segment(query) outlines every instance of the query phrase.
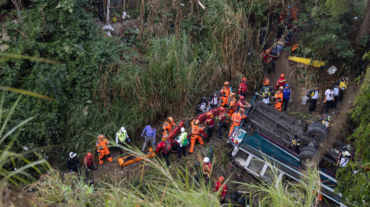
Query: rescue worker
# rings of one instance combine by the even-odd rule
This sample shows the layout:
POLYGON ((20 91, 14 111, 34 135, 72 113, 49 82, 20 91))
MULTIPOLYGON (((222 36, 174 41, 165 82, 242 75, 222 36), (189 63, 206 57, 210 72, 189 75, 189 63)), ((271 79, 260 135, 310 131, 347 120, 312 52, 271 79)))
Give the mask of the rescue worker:
POLYGON ((204 112, 207 108, 206 108, 208 104, 207 103, 206 97, 203 97, 203 99, 202 97, 198 103, 196 110, 196 115, 197 115, 204 112))
POLYGON ((235 110, 239 110, 241 108, 245 110, 246 108, 250 108, 252 106, 245 100, 244 96, 240 96, 240 99, 237 103, 237 109, 235 110))
POLYGON ((108 142, 108 141, 104 136, 103 134, 100 134, 98 140, 96 142, 97 150, 99 157, 99 164, 103 164, 103 158, 106 154, 108 161, 115 163, 117 161, 113 161, 111 154, 108 148, 109 143, 108 142))
POLYGON ((146 147, 149 140, 153 148, 153 150, 156 150, 155 140, 156 138, 156 133, 155 124, 152 123, 152 124, 146 126, 143 131, 141 135, 141 137, 144 137, 144 142, 142 150, 143 153, 146 147), (145 132, 145 136, 144 134, 145 132))
POLYGON ((225 108, 221 107, 221 109, 219 117, 219 128, 218 126, 219 137, 221 140, 223 133, 223 128, 227 128, 227 117, 228 117, 226 113, 225 108))
POLYGON ((162 132, 163 136, 165 134, 169 134, 171 132, 172 128, 172 127, 176 125, 173 118, 172 117, 168 117, 167 121, 163 124, 162 132))
POLYGON ((292 101, 290 98, 291 96, 291 90, 289 88, 289 84, 285 84, 285 88, 283 90, 283 99, 284 107, 284 111, 287 111, 288 105, 288 103, 292 101))
POLYGON ((204 130, 204 128, 203 127, 199 127, 199 120, 197 119, 198 120, 193 120, 191 123, 192 129, 191 142, 191 146, 189 152, 192 153, 194 152, 194 147, 196 139, 202 146, 204 144, 202 139, 200 135, 200 132, 204 130))
POLYGON ((223 87, 222 87, 220 92, 221 96, 221 106, 226 108, 229 103, 229 97, 231 92, 230 91, 229 82, 225 82, 223 87))
POLYGON ((94 158, 93 157, 91 152, 88 152, 86 157, 84 159, 84 163, 86 171, 87 178, 89 179, 90 177, 90 170, 97 170, 94 158))
POLYGON ((325 126, 327 130, 329 130, 332 124, 332 117, 330 115, 326 115, 328 116, 325 116, 325 118, 318 119, 316 122, 320 122, 325 126))
POLYGON ((325 98, 323 108, 320 110, 323 112, 325 108, 325 113, 328 113, 330 108, 331 108, 334 98, 334 88, 335 87, 331 86, 325 91, 325 98))
POLYGON ((343 153, 342 151, 342 155, 339 158, 336 165, 338 168, 338 164, 341 167, 346 167, 348 163, 350 160, 350 156, 351 156, 349 152, 348 151, 344 151, 343 153))
POLYGON ((235 126, 240 126, 241 122, 245 117, 246 119, 246 116, 244 114, 244 109, 242 108, 240 108, 238 112, 239 113, 234 113, 231 119, 233 123, 232 124, 230 128, 229 134, 229 138, 235 126))
POLYGON ((247 80, 246 78, 242 78, 242 81, 239 86, 238 92, 239 96, 244 96, 245 98, 247 91, 247 80))
POLYGON ((213 95, 209 98, 208 107, 208 108, 212 109, 218 107, 219 101, 220 103, 220 98, 218 94, 220 92, 216 91, 215 91, 213 95))
POLYGON ((275 106, 275 108, 280 111, 281 111, 282 104, 283 98, 283 87, 281 86, 279 90, 279 91, 276 92, 274 97, 274 101, 273 99, 275 106))
POLYGON ((264 66, 267 68, 268 72, 268 73, 273 72, 275 73, 275 63, 270 55, 270 50, 268 49, 266 50, 265 51, 265 52, 261 54, 261 58, 262 57, 264 62, 264 66), (270 69, 271 66, 271 71, 270 69))
POLYGON ((207 132, 206 143, 209 143, 209 139, 212 137, 214 126, 214 117, 212 112, 207 112, 207 118, 205 122, 208 126, 207 132))
POLYGON ((228 185, 224 184, 225 179, 224 176, 220 176, 217 183, 216 184, 214 191, 215 192, 221 191, 219 192, 219 196, 221 205, 225 202, 225 198, 227 191, 227 186, 228 185))
POLYGON ((171 168, 169 160, 169 155, 171 148, 171 144, 169 140, 167 139, 169 138, 167 134, 164 134, 161 142, 157 144, 156 154, 158 154, 162 151, 163 151, 163 155, 165 159, 166 164, 168 168, 171 168))
POLYGON ((127 148, 126 142, 129 143, 130 143, 130 140, 128 135, 127 132, 124 127, 121 127, 119 131, 116 134, 116 143, 119 150, 121 156, 123 153, 123 151, 121 147, 118 146, 121 145, 123 147, 127 148))
POLYGON ((205 157, 203 161, 202 169, 204 180, 205 178, 206 186, 207 184, 212 172, 212 163, 211 163, 209 158, 207 157, 205 157))
POLYGON ((339 100, 337 101, 342 102, 343 100, 344 92, 347 88, 348 82, 348 77, 342 76, 340 80, 339 81, 339 100))
POLYGON ((319 85, 315 85, 314 89, 313 89, 308 92, 307 96, 309 99, 310 104, 309 108, 309 112, 311 115, 314 110, 315 112, 315 109, 317 102, 319 91, 318 92, 319 88, 319 85))
POLYGON ((294 147, 294 151, 298 156, 300 153, 300 149, 301 139, 298 138, 298 135, 293 135, 295 136, 290 137, 291 144, 290 145, 288 148, 288 149, 292 150, 293 146, 294 147))
POLYGON ((181 155, 182 153, 185 158, 186 156, 186 146, 188 142, 187 137, 187 132, 186 132, 184 127, 181 128, 181 133, 177 140, 175 141, 177 141, 179 145, 178 150, 178 159, 181 159, 181 155))
POLYGON ((237 102, 235 97, 235 93, 232 93, 230 97, 231 97, 229 105, 229 109, 227 115, 229 116, 227 117, 231 117, 234 113, 236 109, 236 106, 237 102))
POLYGON ((78 159, 77 158, 77 154, 74 152, 70 152, 69 157, 67 161, 67 169, 71 172, 73 171, 79 173, 79 169, 78 168, 80 165, 80 163, 78 159))
POLYGON ((350 153, 350 157, 352 160, 352 155, 351 151, 352 153, 352 148, 350 144, 345 144, 347 145, 343 146, 338 156, 338 161, 342 155, 343 152, 348 151, 350 153))
POLYGON ((270 100, 270 98, 273 94, 273 90, 271 86, 270 87, 270 82, 268 78, 266 77, 263 82, 263 86, 260 92, 259 96, 262 97, 262 102, 268 105, 271 105, 270 100))
POLYGON ((338 98, 339 94, 339 83, 337 82, 333 84, 334 88, 333 92, 334 96, 334 98, 332 106, 333 109, 336 109, 337 105, 338 98))
POLYGON ((279 79, 277 80, 275 89, 277 90, 278 89, 282 86, 283 87, 284 87, 286 83, 285 76, 284 74, 281 74, 279 79))

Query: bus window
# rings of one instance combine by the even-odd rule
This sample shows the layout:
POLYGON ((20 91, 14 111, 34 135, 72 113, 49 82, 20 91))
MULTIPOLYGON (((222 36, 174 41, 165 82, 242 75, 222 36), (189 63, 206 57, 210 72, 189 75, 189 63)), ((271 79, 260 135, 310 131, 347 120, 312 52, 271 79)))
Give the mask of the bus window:
POLYGON ((261 172, 265 164, 264 162, 254 158, 255 159, 252 159, 248 167, 248 169, 249 169, 255 173, 259 175, 260 175, 261 172))

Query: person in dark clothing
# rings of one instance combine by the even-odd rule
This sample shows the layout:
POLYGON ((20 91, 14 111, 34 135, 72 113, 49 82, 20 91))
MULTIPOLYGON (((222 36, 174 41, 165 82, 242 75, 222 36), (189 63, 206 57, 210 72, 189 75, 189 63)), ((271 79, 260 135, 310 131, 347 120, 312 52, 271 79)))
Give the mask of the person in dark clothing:
POLYGON ((207 116, 206 123, 208 126, 207 132, 206 143, 208 143, 210 138, 212 137, 214 126, 214 117, 212 113, 213 112, 207 112, 207 116))
POLYGON ((313 110, 314 112, 316 107, 319 91, 318 92, 319 88, 319 85, 315 85, 315 88, 309 91, 307 95, 307 96, 309 99, 310 104, 309 109, 309 113, 312 114, 313 110))
POLYGON ((294 147, 294 151, 298 156, 300 153, 300 149, 299 149, 301 141, 301 139, 299 139, 297 135, 295 135, 290 138, 291 143, 288 148, 288 149, 292 150, 293 146, 294 147))
POLYGON ((67 168, 70 172, 74 171, 75 172, 79 172, 78 166, 79 168, 80 164, 80 163, 78 159, 77 158, 77 154, 73 152, 70 152, 70 157, 67 161, 67 168))
POLYGON ((196 115, 197 115, 205 111, 207 108, 208 103, 207 102, 206 97, 203 97, 199 102, 196 108, 196 115))
POLYGON ((227 130, 227 113, 225 112, 225 108, 222 107, 221 110, 219 117, 219 128, 218 126, 219 137, 221 140, 223 133, 223 128, 226 128, 227 130))
POLYGON ((283 90, 283 99, 284 107, 284 111, 287 111, 289 101, 290 103, 291 101, 290 97, 291 95, 291 91, 289 87, 289 84, 285 84, 285 88, 283 90))
POLYGON ((267 49, 267 43, 265 42, 267 34, 267 29, 265 28, 263 28, 260 30, 259 43, 262 47, 263 46, 262 52, 263 51, 267 49))
POLYGON ((220 101, 220 99, 218 93, 220 92, 216 91, 214 93, 209 99, 208 107, 210 107, 212 109, 218 107, 218 105, 220 101))

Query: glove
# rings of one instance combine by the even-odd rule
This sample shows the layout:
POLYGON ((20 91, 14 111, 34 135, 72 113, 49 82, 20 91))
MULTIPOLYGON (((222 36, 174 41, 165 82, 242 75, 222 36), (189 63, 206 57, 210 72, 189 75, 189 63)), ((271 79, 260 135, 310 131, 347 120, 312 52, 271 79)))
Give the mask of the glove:
POLYGON ((143 137, 143 134, 141 134, 141 137, 143 137))
POLYGON ((74 171, 72 170, 71 168, 70 172, 74 171))
POLYGON ((155 145, 155 141, 153 141, 153 145, 155 145))
POLYGON ((292 99, 290 99, 289 102, 292 102, 292 99))

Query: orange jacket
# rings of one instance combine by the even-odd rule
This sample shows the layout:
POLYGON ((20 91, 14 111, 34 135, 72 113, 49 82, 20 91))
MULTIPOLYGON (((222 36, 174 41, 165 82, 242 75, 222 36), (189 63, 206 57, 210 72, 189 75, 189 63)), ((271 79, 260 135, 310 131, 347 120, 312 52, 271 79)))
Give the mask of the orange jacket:
POLYGON ((99 139, 96 141, 97 150, 103 150, 107 149, 107 145, 109 144, 107 139, 105 137, 103 140, 99 139))
POLYGON ((236 107, 236 103, 237 103, 235 98, 231 98, 230 103, 229 102, 230 109, 235 111, 236 107))
POLYGON ((203 128, 201 127, 198 126, 200 125, 195 125, 194 122, 191 122, 192 128, 192 135, 199 135, 202 130, 203 132, 203 128))
POLYGON ((163 124, 163 131, 166 133, 171 131, 172 130, 172 126, 173 126, 176 124, 172 122, 171 123, 167 121, 163 124))
POLYGON ((242 120, 243 119, 247 117, 243 114, 242 116, 240 113, 234 113, 232 116, 231 120, 232 120, 238 127, 241 122, 242 120))
POLYGON ((221 93, 221 97, 225 97, 229 98, 231 92, 229 87, 227 87, 223 86, 220 92, 221 93))
POLYGON ((282 103, 283 99, 283 93, 279 91, 277 91, 274 96, 274 103, 277 104, 282 103))

